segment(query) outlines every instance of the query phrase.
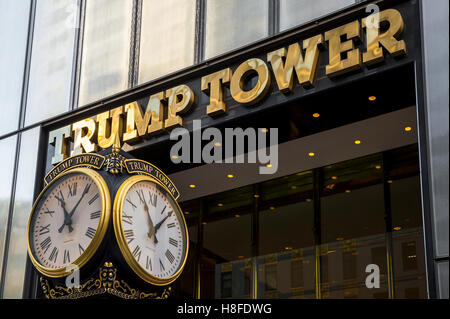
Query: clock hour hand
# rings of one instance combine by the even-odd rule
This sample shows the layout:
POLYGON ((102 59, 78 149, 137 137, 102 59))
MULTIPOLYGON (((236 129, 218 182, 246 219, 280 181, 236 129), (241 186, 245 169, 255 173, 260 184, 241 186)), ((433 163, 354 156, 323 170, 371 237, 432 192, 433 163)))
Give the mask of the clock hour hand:
POLYGON ((73 231, 72 225, 71 227, 72 221, 72 220, 70 216, 65 207, 65 203, 64 200, 63 200, 58 197, 56 197, 57 199, 60 203, 63 209, 64 215, 64 221, 62 225, 58 230, 58 231, 60 234, 66 225, 67 225, 69 229, 69 233, 73 231))
POLYGON ((160 222, 156 224, 154 228, 155 228, 155 235, 157 231, 168 217, 170 217, 172 213, 172 211, 168 213, 160 222))

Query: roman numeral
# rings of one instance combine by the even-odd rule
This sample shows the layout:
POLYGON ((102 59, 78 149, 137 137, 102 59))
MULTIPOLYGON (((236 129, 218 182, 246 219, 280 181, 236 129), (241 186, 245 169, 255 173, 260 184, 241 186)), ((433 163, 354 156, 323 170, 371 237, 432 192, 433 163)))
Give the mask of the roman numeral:
POLYGON ((101 214, 101 211, 97 211, 90 214, 90 219, 96 219, 100 218, 101 214))
POLYGON ((165 271, 164 265, 163 264, 161 260, 162 259, 159 259, 160 269, 163 271, 165 271))
POLYGON ((89 226, 85 234, 86 236, 92 239, 95 234, 96 231, 97 230, 90 227, 89 226))
POLYGON ((50 224, 46 225, 48 226, 40 226, 39 235, 43 235, 48 233, 51 231, 49 230, 50 224))
POLYGON ((133 206, 133 209, 136 209, 137 207, 131 200, 127 198, 126 201, 133 206))
POLYGON ((136 192, 138 195, 141 202, 141 203, 145 204, 146 202, 145 203, 145 199, 144 195, 143 190, 137 190, 136 192))
POLYGON ((97 199, 99 198, 99 194, 98 193, 94 195, 94 197, 87 203, 90 205, 97 199))
MULTIPOLYGON (((163 214, 167 206, 165 205, 161 212, 161 216, 163 214)), ((169 214, 169 216, 170 216, 170 215, 169 214)))
POLYGON ((172 264, 175 259, 175 258, 171 252, 167 249, 165 255, 171 264, 172 264))
POLYGON ((132 217, 133 219, 133 216, 127 215, 126 212, 123 212, 122 218, 123 222, 125 222, 131 225, 133 224, 132 217))
POLYGON ((47 238, 43 240, 40 244, 40 246, 44 253, 45 254, 50 247, 51 245, 51 239, 52 238, 48 237, 47 238))
POLYGON ((169 238, 169 243, 174 246, 177 247, 178 247, 178 241, 172 238, 169 238))
POLYGON ((52 211, 50 211, 47 207, 47 210, 43 212, 46 214, 50 214, 51 217, 53 217, 53 214, 56 212, 52 211))
POLYGON ((141 249, 139 245, 137 245, 135 249, 134 249, 132 253, 133 255, 137 260, 139 262, 141 255, 141 249))
POLYGON ((150 202, 153 207, 156 207, 157 203, 157 195, 155 194, 153 194, 149 191, 150 202))
POLYGON ((69 197, 70 195, 72 197, 76 195, 77 183, 77 182, 72 183, 74 184, 70 184, 68 185, 69 189, 69 197))
POLYGON ((126 239, 127 239, 127 243, 129 244, 135 239, 134 236, 134 231, 132 230, 124 230, 124 234, 126 239))
POLYGON ((83 192, 85 194, 87 194, 89 192, 91 184, 87 184, 84 189, 83 192))
POLYGON ((85 250, 81 245, 81 244, 78 245, 80 256, 84 251, 85 250))
POLYGON ((66 263, 70 263, 70 257, 69 250, 64 250, 64 256, 63 261, 64 265, 66 263))
POLYGON ((61 206, 63 205, 64 201, 64 197, 62 192, 60 189, 59 193, 59 197, 58 195, 55 195, 55 197, 59 202, 61 206))
POLYGON ((59 251, 57 247, 54 247, 49 257, 49 260, 55 263, 57 258, 58 254, 59 251))
POLYGON ((148 256, 146 256, 146 269, 152 271, 152 261, 150 257, 148 256))
POLYGON ((168 224, 167 223, 167 228, 171 228, 175 227, 175 223, 173 222, 168 224))

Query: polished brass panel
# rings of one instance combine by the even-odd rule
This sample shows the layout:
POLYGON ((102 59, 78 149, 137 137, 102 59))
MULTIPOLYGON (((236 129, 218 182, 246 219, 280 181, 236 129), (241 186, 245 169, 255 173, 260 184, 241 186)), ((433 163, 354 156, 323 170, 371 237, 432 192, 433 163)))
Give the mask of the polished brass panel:
POLYGON ((404 23, 400 12, 394 9, 388 9, 379 13, 378 26, 374 23, 368 23, 372 17, 364 18, 362 21, 362 27, 366 29, 367 47, 367 52, 363 52, 363 63, 367 65, 375 64, 384 61, 383 47, 393 56, 397 56, 406 55, 407 51, 405 41, 396 39, 403 33, 404 27, 404 23), (380 26, 384 23, 389 23, 389 29, 381 35, 380 32, 380 26))
POLYGON ((300 84, 304 86, 311 86, 313 85, 316 73, 320 50, 318 45, 323 43, 323 35, 318 35, 303 41, 303 49, 306 50, 304 58, 299 44, 295 43, 289 46, 287 51, 284 47, 267 54, 267 59, 271 64, 277 83, 279 90, 284 93, 290 92, 293 90, 294 82, 294 69, 300 84))
POLYGON ((116 135, 119 134, 119 138, 121 138, 123 127, 123 121, 122 117, 123 111, 123 106, 120 106, 109 111, 104 112, 98 115, 97 114, 98 130, 98 146, 104 149, 111 147, 113 145, 116 135))
POLYGON ((170 128, 176 126, 183 126, 183 119, 177 114, 182 114, 187 112, 191 107, 194 101, 195 96, 193 91, 188 86, 183 84, 175 87, 166 91, 166 96, 168 100, 168 117, 165 121, 165 127, 170 128))
POLYGON ((325 33, 325 38, 329 43, 329 63, 326 67, 326 74, 330 77, 341 75, 361 68, 361 57, 360 50, 355 47, 354 39, 360 39, 361 35, 360 24, 358 20, 355 21, 329 31, 325 33), (348 56, 344 59, 340 58, 344 52, 348 56), (342 42, 342 37, 346 37, 346 41, 342 42))
POLYGON ((30 229, 32 220, 36 210, 36 208, 45 195, 47 190, 56 183, 60 182, 63 177, 69 174, 78 173, 87 175, 97 186, 99 190, 101 202, 101 214, 99 224, 94 236, 86 249, 72 264, 77 266, 78 268, 82 268, 94 255, 101 243, 107 230, 109 224, 111 199, 108 187, 106 183, 99 173, 91 169, 79 167, 67 171, 59 175, 50 183, 45 187, 39 195, 34 204, 31 211, 27 226, 27 244, 28 254, 33 265, 40 273, 48 277, 55 278, 65 277, 70 274, 73 268, 65 267, 54 269, 45 267, 38 262, 34 256, 30 244, 30 238, 32 229, 30 229))
POLYGON ((219 115, 223 114, 227 112, 226 104, 223 100, 223 85, 227 84, 231 81, 232 72, 230 68, 227 68, 201 78, 201 90, 210 95, 210 102, 207 106, 207 114, 211 116, 219 115))
POLYGON ((246 105, 251 105, 261 100, 268 92, 270 88, 271 80, 270 74, 266 63, 260 59, 256 58, 251 58, 239 65, 232 76, 230 86, 231 95, 236 102, 246 105), (258 74, 258 79, 256 84, 250 91, 244 91, 243 87, 248 77, 255 72, 258 74))
POLYGON ((85 152, 88 153, 95 152, 97 151, 96 136, 95 134, 97 129, 97 123, 93 119, 89 118, 77 122, 72 125, 72 129, 74 134, 74 142, 73 149, 71 153, 71 156, 77 155, 85 152))
POLYGON ((72 124, 64 127, 54 130, 49 133, 49 143, 55 147, 54 155, 51 160, 52 164, 54 165, 66 159, 69 155, 69 149, 67 144, 66 139, 70 139, 72 136, 72 124))

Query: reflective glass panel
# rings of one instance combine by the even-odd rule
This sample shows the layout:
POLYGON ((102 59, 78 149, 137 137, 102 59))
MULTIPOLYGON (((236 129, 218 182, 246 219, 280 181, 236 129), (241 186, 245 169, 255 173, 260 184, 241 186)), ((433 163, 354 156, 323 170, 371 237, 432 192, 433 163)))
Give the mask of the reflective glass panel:
POLYGON ((307 0, 280 0, 280 30, 282 31, 305 23, 316 19, 327 14, 334 12, 349 5, 354 4, 356 0, 313 0, 315 1, 307 0))
POLYGON ((261 185, 261 194, 259 224, 259 245, 258 270, 258 298, 315 298, 315 291, 314 276, 315 272, 314 237, 313 231, 314 219, 314 210, 312 198, 313 188, 313 179, 312 172, 308 171, 266 182, 261 185))
POLYGON ((322 297, 335 299, 346 298, 387 298, 387 265, 386 252, 384 190, 382 180, 382 158, 380 154, 324 167, 324 183, 321 200, 322 244, 320 248, 321 274, 321 288, 322 297), (380 275, 380 289, 370 289, 366 287, 365 282, 367 275, 365 271, 368 264, 377 264, 380 275))
POLYGON ((202 258, 200 263, 201 269, 201 298, 250 298, 251 262, 251 212, 253 197, 252 192, 254 188, 248 186, 212 196, 207 199, 207 212, 203 218, 203 241, 202 258))
POLYGON ((130 56, 132 14, 133 0, 88 0, 86 3, 86 11, 83 44, 79 99, 79 107, 121 91, 127 89, 128 85, 128 76, 130 56))
POLYGON ((75 35, 78 10, 77 4, 77 0, 41 0, 37 1, 36 10, 29 83, 25 125, 27 125, 47 119, 69 110, 69 106, 74 48, 75 35))
POLYGON ((139 83, 146 82, 173 72, 193 64, 194 60, 196 0, 171 0, 159 1, 143 0, 140 46, 139 67, 139 83))
MULTIPOLYGON (((5 139, 0 140, 0 154, 2 154, 1 160, 0 171, 0 180, 2 181, 0 184, 0 269, 2 269, 3 258, 4 254, 4 248, 6 231, 6 227, 8 216, 10 204, 10 199, 14 166, 15 155, 16 145, 17 136, 12 136, 5 139)), ((0 275, 0 281, 1 279, 1 273, 0 275)))
POLYGON ((0 0, 0 39, 2 39, 2 49, 0 49, 0 100, 2 104, 0 110, 0 136, 18 128, 22 88, 28 29, 30 2, 25 0, 20 1, 0 0))
POLYGON ((210 58, 253 42, 268 36, 268 0, 207 0, 206 5, 206 34, 205 55, 206 59, 210 58))
POLYGON ((27 252, 26 231, 28 219, 33 203, 33 198, 38 148, 39 135, 40 127, 22 133, 20 149, 20 157, 18 165, 18 175, 17 173, 15 196, 9 242, 8 255, 4 284, 4 298, 21 298, 23 289, 27 252))

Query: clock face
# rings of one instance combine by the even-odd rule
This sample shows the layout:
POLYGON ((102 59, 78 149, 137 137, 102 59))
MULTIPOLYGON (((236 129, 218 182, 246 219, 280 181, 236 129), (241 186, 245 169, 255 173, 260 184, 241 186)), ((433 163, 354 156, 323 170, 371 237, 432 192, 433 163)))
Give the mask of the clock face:
POLYGON ((106 212, 110 210, 105 206, 105 187, 99 182, 101 178, 98 174, 92 171, 87 174, 88 169, 77 169, 63 175, 48 186, 40 196, 33 209, 29 224, 28 236, 29 250, 33 262, 41 272, 49 276, 57 277, 63 275, 67 265, 76 264, 79 268, 83 262, 79 262, 82 256, 92 255, 96 248, 91 245, 94 240, 98 241, 99 237, 103 237, 105 229, 106 212))
POLYGON ((186 225, 181 210, 170 194, 161 186, 145 176, 135 176, 132 183, 124 182, 125 186, 117 197, 120 201, 119 214, 115 213, 115 217, 118 216, 117 225, 119 229, 119 244, 131 268, 146 281, 158 285, 168 284, 177 278, 181 271, 187 255, 187 238, 186 225))

